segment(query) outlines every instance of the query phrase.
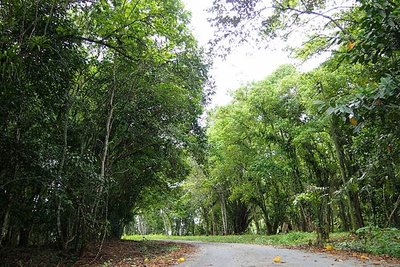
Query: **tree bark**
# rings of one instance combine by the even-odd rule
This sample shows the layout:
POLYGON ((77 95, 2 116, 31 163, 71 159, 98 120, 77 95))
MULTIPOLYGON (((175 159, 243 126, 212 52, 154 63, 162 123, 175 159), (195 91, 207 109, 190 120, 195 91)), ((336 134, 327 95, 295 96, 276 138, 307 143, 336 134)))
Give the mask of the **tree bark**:
POLYGON ((164 231, 166 235, 171 236, 172 234, 172 228, 171 223, 168 216, 167 216, 166 212, 162 209, 160 209, 160 213, 163 219, 164 227, 164 231))
POLYGON ((330 225, 328 217, 328 208, 329 210, 328 197, 329 195, 327 189, 329 187, 328 180, 328 174, 323 165, 320 164, 315 157, 316 150, 316 145, 312 143, 303 143, 303 148, 306 154, 305 161, 310 168, 316 181, 316 185, 320 188, 319 197, 319 202, 317 205, 317 230, 317 243, 320 245, 324 244, 329 238, 329 231, 330 225))
POLYGON ((342 199, 340 199, 339 202, 339 216, 342 222, 342 230, 347 231, 351 230, 350 229, 350 227, 347 215, 346 208, 345 204, 344 204, 342 199))
POLYGON ((215 211, 211 210, 211 214, 212 224, 211 223, 212 230, 211 228, 212 235, 216 235, 216 225, 214 212, 215 211))
MULTIPOLYGON (((101 159, 100 176, 100 185, 97 191, 97 193, 98 197, 95 206, 94 204, 93 212, 96 213, 100 200, 106 185, 106 179, 105 175, 106 171, 106 166, 108 154, 110 138, 112 125, 112 121, 114 108, 115 86, 116 86, 115 81, 115 77, 114 78, 114 84, 112 85, 109 99, 108 104, 108 112, 106 124, 106 133, 104 141, 103 150, 101 159)), ((105 203, 106 206, 109 203, 105 203)))
POLYGON ((66 157, 68 142, 67 137, 68 139, 68 114, 69 108, 68 97, 68 93, 66 93, 65 100, 64 120, 63 129, 63 148, 62 155, 58 172, 57 176, 57 191, 58 195, 57 218, 57 231, 60 244, 63 250, 66 250, 66 244, 63 231, 62 230, 61 214, 62 212, 62 176, 63 174, 66 157))
POLYGON ((226 206, 226 202, 224 194, 220 192, 219 195, 220 195, 221 211, 222 220, 223 226, 223 235, 227 235, 228 233, 227 216, 226 206))

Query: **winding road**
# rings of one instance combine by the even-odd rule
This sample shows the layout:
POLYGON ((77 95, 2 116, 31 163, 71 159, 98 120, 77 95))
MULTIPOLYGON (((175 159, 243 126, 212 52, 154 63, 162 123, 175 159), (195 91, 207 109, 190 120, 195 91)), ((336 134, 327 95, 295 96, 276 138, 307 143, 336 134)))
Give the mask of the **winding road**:
POLYGON ((306 252, 298 250, 278 248, 267 246, 247 244, 219 243, 195 242, 185 242, 195 245, 199 250, 193 255, 189 256, 186 261, 175 266, 186 267, 206 267, 210 266, 221 267, 242 267, 293 266, 304 266, 308 267, 333 266, 396 266, 388 264, 384 262, 360 261, 356 259, 349 259, 343 260, 330 254, 306 252), (281 262, 277 263, 273 262, 274 257, 281 256, 281 262))

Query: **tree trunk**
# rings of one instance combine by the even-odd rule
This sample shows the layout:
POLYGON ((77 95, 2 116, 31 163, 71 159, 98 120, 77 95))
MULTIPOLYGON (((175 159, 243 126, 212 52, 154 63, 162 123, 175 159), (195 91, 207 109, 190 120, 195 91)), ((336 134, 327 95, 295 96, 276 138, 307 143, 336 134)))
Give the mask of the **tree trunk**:
MULTIPOLYGON (((114 108, 115 84, 113 84, 111 88, 111 90, 108 105, 108 114, 106 124, 106 133, 104 141, 103 150, 101 159, 100 178, 100 185, 97 191, 98 198, 94 206, 93 207, 93 213, 96 214, 99 203, 102 195, 105 189, 106 183, 107 185, 106 178, 106 166, 108 154, 111 131, 112 125, 112 121, 114 108)), ((108 203, 104 204, 108 206, 108 203)), ((96 219, 96 216, 93 217, 96 219)), ((115 72, 114 75, 115 77, 115 72)))
POLYGON ((392 220, 393 216, 394 217, 397 210, 400 204, 400 193, 394 205, 394 207, 388 218, 387 222, 385 226, 386 229, 390 224, 392 220))
POLYGON ((273 227, 271 223, 267 209, 264 202, 262 203, 260 203, 259 206, 262 212, 266 229, 267 234, 274 234, 273 227))
MULTIPOLYGON (((10 231, 12 231, 12 226, 10 230, 10 222, 11 210, 13 199, 12 193, 8 198, 8 203, 6 212, 4 217, 3 222, 0 239, 0 245, 3 245, 5 240, 8 234, 10 237, 10 231)), ((19 111, 19 113, 18 118, 16 123, 15 142, 15 147, 18 147, 21 141, 21 130, 19 124, 20 117, 22 112, 22 106, 19 111)), ((14 164, 13 176, 14 180, 18 180, 19 166, 20 168, 19 157, 17 152, 17 150, 13 159, 11 162, 15 161, 14 162, 15 166, 14 164)), ((12 240, 7 240, 10 241, 12 240)))
POLYGON ((309 167, 316 181, 316 184, 320 190, 319 202, 317 205, 317 223, 316 227, 317 233, 317 243, 320 245, 324 244, 329 238, 329 233, 330 223, 328 217, 328 211, 329 207, 328 200, 329 193, 327 189, 329 187, 328 180, 328 173, 326 169, 316 160, 315 153, 317 152, 316 145, 312 143, 303 143, 303 148, 306 154, 305 161, 309 167))
POLYGON ((111 217, 110 220, 111 233, 110 233, 112 238, 114 239, 118 239, 118 241, 121 237, 123 232, 123 225, 119 219, 112 216, 109 217, 111 217))
POLYGON ((216 235, 216 225, 214 212, 215 211, 211 210, 211 214, 212 224, 211 223, 212 230, 211 228, 212 235, 216 235))
POLYGON ((256 207, 253 207, 252 212, 253 210, 253 218, 255 225, 256 229, 256 233, 254 234, 259 234, 260 232, 260 228, 258 219, 256 207))
POLYGON ((205 208, 201 208, 203 216, 204 225, 205 235, 208 236, 209 234, 210 223, 209 220, 208 213, 205 208))
POLYGON ((339 216, 342 222, 342 230, 347 231, 351 230, 350 229, 350 226, 346 211, 346 207, 341 198, 339 201, 339 216))
POLYGON ((0 246, 2 245, 8 233, 9 229, 10 209, 11 211, 11 202, 9 199, 9 202, 7 206, 6 211, 5 213, 3 222, 2 227, 0 239, 0 246))
MULTIPOLYGON (((341 175, 342 180, 344 187, 349 182, 350 176, 349 172, 348 165, 342 143, 340 140, 340 136, 338 126, 338 120, 339 120, 337 116, 333 115, 331 119, 330 130, 330 136, 333 142, 335 149, 341 175)), ((360 221, 360 216, 361 212, 359 206, 359 202, 355 203, 356 199, 351 189, 347 189, 347 203, 350 215, 351 224, 353 231, 363 226, 361 222, 362 222, 362 216, 360 221), (357 211, 358 215, 355 215, 357 211)))
POLYGON ((227 216, 226 206, 226 202, 225 197, 223 193, 219 193, 220 197, 221 208, 221 212, 223 227, 223 235, 227 235, 228 233, 227 216))
POLYGON ((111 93, 109 101, 109 111, 106 124, 106 134, 103 148, 103 152, 101 162, 100 178, 103 182, 104 183, 105 178, 106 164, 108 153, 109 146, 109 142, 111 131, 111 122, 113 117, 114 105, 113 106, 115 91, 115 85, 113 85, 111 91, 111 93))
POLYGON ((164 231, 166 235, 171 236, 172 234, 172 228, 171 223, 168 216, 167 215, 163 209, 160 209, 160 213, 163 219, 164 227, 164 231))
POLYGON ((238 200, 234 200, 231 206, 232 210, 233 224, 234 234, 243 234, 247 229, 249 222, 249 210, 247 206, 244 202, 238 200))

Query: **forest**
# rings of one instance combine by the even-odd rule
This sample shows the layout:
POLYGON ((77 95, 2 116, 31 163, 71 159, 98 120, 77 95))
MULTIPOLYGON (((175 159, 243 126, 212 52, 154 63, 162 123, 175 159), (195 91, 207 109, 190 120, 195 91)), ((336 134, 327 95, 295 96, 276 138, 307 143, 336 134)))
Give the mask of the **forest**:
MULTIPOLYGON (((359 1, 352 7, 329 6, 329 1, 275 1, 275 14, 261 20, 269 23, 270 29, 262 24, 263 42, 277 35, 284 36, 292 33, 294 26, 305 25, 310 14, 324 22, 322 28, 316 28, 305 43, 293 51, 299 58, 307 58, 317 53, 330 50, 332 54, 321 66, 308 72, 301 72, 291 65, 283 65, 263 80, 254 82, 235 90, 230 104, 211 110, 208 115, 206 130, 207 146, 204 160, 190 159, 191 170, 189 175, 168 201, 155 202, 152 209, 145 208, 140 210, 126 232, 147 233, 160 233, 178 235, 220 235, 249 233, 269 235, 288 230, 299 231, 314 231, 318 234, 317 242, 322 244, 329 239, 329 233, 337 231, 355 231, 367 227, 378 228, 399 227, 400 182, 399 171, 399 102, 400 98, 399 81, 400 9, 397 1, 359 1), (319 13, 318 8, 339 11, 335 13, 319 13)), ((239 43, 250 36, 245 27, 261 13, 263 3, 247 1, 233 1, 231 10, 215 2, 220 35, 239 43)))
POLYGON ((317 232, 317 244, 326 243, 331 232, 366 229, 400 228, 400 3, 396 0, 319 1, 297 0, 272 0, 269 7, 261 0, 213 1, 209 18, 216 31, 210 42, 212 52, 199 46, 189 27, 190 15, 180 0, 0 0, 0 247, 55 245, 63 251, 79 251, 92 241, 120 237, 124 234, 209 235, 251 234, 270 235, 290 231, 317 232), (253 82, 236 89, 229 104, 206 110, 214 90, 213 78, 209 75, 213 56, 225 57, 235 46, 247 41, 266 48, 274 39, 289 40, 306 26, 308 35, 303 44, 290 48, 294 57, 305 60, 322 53, 331 55, 318 67, 305 73, 293 65, 283 65, 262 80, 253 82))

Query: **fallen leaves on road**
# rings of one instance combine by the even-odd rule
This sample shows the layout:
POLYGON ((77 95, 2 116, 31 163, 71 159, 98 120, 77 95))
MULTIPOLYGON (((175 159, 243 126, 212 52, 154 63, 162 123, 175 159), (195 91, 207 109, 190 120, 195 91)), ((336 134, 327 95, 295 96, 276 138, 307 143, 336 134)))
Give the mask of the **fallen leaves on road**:
POLYGON ((117 240, 105 242, 97 260, 93 262, 98 251, 99 245, 93 245, 88 247, 74 266, 105 266, 126 267, 130 266, 155 267, 164 267, 174 265, 174 264, 183 262, 186 260, 183 256, 194 252, 195 248, 193 245, 180 243, 156 241, 139 241, 117 240))
POLYGON ((273 258, 273 262, 276 263, 281 263, 281 257, 280 256, 276 256, 273 258))
POLYGON ((181 263, 185 261, 185 258, 182 257, 178 259, 178 263, 181 263))
POLYGON ((362 260, 369 260, 369 257, 366 255, 362 255, 358 257, 362 260))

